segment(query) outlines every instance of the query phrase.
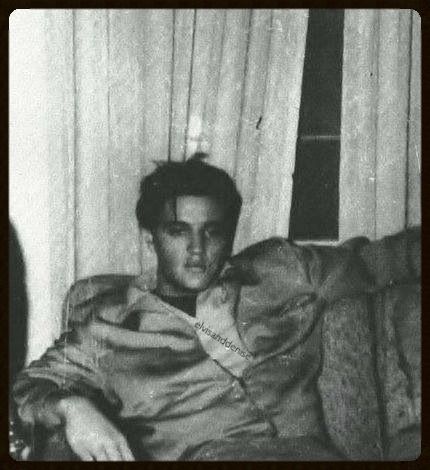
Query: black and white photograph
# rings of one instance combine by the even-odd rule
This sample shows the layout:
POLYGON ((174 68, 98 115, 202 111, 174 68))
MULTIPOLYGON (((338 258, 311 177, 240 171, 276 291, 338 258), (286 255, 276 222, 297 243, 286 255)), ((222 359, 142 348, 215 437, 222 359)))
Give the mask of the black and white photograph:
POLYGON ((418 11, 405 9, 17 9, 9 16, 9 454, 17 461, 317 461, 414 461, 421 456, 421 20, 418 11))

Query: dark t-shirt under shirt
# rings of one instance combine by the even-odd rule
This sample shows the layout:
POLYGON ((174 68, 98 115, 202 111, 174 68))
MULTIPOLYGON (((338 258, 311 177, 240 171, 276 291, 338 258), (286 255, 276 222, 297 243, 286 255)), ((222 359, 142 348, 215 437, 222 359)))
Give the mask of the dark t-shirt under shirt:
POLYGON ((196 297, 198 297, 194 295, 184 296, 175 297, 177 296, 166 296, 157 294, 160 299, 178 309, 183 311, 193 317, 197 316, 196 315, 196 297))

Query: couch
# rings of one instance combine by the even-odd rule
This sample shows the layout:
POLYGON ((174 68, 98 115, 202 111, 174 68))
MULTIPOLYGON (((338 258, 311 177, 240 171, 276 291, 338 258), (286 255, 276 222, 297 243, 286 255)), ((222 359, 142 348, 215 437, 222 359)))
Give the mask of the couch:
MULTIPOLYGON (((305 246, 293 248, 312 267, 302 276, 319 285, 318 297, 324 300, 322 339, 323 357, 318 382, 327 433, 336 448, 349 460, 413 460, 419 456, 421 441, 421 233, 418 227, 372 242, 362 237, 352 239, 338 247, 305 246)), ((69 292, 64 305, 64 315, 72 315, 93 296, 128 284, 134 276, 120 275, 101 275, 77 282, 69 292)), ((258 290, 259 261, 275 255, 280 245, 295 245, 284 239, 272 239, 255 245, 233 258, 232 266, 245 283, 254 284, 258 290)), ((76 460, 60 432, 49 436, 41 429, 32 445, 31 460, 76 460)), ((279 283, 280 292, 275 297, 285 295, 286 288, 279 283)), ((294 289, 300 289, 299 283, 295 280, 294 289)), ((285 298, 285 303, 291 302, 293 298, 285 298)), ((245 315, 252 315, 248 308, 245 315)))

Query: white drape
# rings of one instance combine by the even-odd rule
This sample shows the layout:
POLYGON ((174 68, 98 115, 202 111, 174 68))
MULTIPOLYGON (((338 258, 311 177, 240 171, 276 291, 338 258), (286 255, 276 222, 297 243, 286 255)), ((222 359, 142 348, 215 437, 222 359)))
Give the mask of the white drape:
POLYGON ((60 307, 67 289, 76 278, 107 272, 135 273, 154 261, 139 236, 134 210, 140 178, 154 168, 153 160, 167 158, 179 160, 197 150, 209 151, 212 163, 225 169, 235 178, 244 198, 244 208, 235 245, 236 250, 270 235, 288 235, 288 228, 308 12, 304 10, 16 10, 11 17, 11 79, 10 214, 24 248, 30 301, 28 360, 38 357, 60 332, 62 325, 60 307))
POLYGON ((345 10, 345 19, 342 110, 340 186, 340 215, 339 230, 341 239, 361 234, 374 238, 393 233, 407 226, 420 224, 421 122, 421 71, 420 64, 421 58, 420 17, 416 12, 408 10, 345 10))
MULTIPOLYGON (((237 249, 274 235, 288 236, 292 190, 292 179, 294 171, 304 58, 308 17, 307 10, 281 10, 273 13, 268 44, 264 44, 268 49, 267 67, 257 51, 250 50, 253 61, 248 64, 259 74, 266 74, 266 83, 263 96, 255 96, 252 88, 255 77, 249 73, 251 83, 247 83, 248 87, 244 102, 244 114, 242 119, 241 136, 237 159, 237 183, 243 195, 244 203, 236 240, 237 249), (256 97, 261 101, 253 102, 256 97)), ((262 27, 256 22, 254 32, 249 47, 253 47, 252 40, 261 41, 263 35, 257 30, 262 27)))

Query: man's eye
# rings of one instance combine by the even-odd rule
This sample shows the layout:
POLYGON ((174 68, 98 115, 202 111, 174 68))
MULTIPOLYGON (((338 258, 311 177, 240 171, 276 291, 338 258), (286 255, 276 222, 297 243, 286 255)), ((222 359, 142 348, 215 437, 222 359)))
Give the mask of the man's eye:
POLYGON ((210 227, 212 228, 207 228, 206 231, 207 236, 212 237, 221 237, 223 234, 223 232, 221 228, 215 227, 210 227))
POLYGON ((172 226, 174 227, 168 227, 167 232, 170 234, 168 235, 177 236, 183 235, 186 233, 186 229, 182 227, 172 226))

